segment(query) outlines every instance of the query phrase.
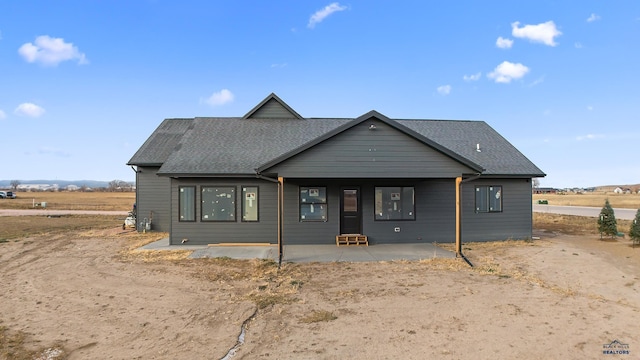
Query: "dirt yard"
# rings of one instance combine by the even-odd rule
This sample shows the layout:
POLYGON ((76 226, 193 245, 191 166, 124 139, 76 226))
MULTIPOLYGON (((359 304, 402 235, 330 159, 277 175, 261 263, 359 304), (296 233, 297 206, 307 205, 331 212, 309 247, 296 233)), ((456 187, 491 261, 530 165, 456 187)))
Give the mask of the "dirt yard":
POLYGON ((597 236, 541 235, 542 240, 465 245, 465 253, 476 266, 470 269, 462 260, 429 260, 414 262, 284 264, 280 271, 273 262, 223 259, 185 260, 186 252, 156 253, 129 251, 159 234, 144 235, 116 230, 82 231, 0 242, 0 359, 221 359, 237 344, 242 325, 246 320, 246 334, 232 359, 537 359, 564 358, 573 359, 636 358, 640 357, 640 292, 640 248, 632 249, 628 240, 600 241, 597 236), (603 346, 617 340, 621 343, 616 350, 629 351, 629 355, 603 355, 603 346))

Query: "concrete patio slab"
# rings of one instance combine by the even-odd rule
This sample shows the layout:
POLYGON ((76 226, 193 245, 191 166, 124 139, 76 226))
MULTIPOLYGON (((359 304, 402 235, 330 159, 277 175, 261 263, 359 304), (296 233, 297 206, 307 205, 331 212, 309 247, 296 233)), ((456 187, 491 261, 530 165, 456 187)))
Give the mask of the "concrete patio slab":
MULTIPOLYGON (((435 258, 455 258, 455 253, 441 248, 433 244, 417 243, 413 244, 385 244, 365 246, 308 245, 284 245, 283 261, 288 262, 368 262, 402 260, 419 260, 435 258)), ((170 245, 168 237, 143 246, 138 250, 190 250, 194 252, 188 258, 225 257, 236 259, 269 259, 277 261, 278 257, 278 245, 262 246, 217 246, 195 245, 170 245)))

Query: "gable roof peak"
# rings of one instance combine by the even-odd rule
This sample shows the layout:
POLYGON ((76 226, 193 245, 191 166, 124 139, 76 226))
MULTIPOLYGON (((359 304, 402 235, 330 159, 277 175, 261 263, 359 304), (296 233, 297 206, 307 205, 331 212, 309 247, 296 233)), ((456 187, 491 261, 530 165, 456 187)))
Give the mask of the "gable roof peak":
POLYGON ((243 119, 260 118, 305 119, 295 111, 274 93, 272 92, 263 100, 246 114, 243 117, 243 119))

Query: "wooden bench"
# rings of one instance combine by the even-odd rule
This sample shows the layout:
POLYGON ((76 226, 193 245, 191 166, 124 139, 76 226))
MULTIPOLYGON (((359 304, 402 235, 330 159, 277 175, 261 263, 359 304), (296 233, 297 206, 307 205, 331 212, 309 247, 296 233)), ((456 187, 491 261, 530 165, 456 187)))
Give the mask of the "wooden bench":
POLYGON ((368 240, 366 235, 358 234, 343 234, 339 235, 336 235, 336 244, 337 246, 344 245, 364 245, 368 246, 368 240))

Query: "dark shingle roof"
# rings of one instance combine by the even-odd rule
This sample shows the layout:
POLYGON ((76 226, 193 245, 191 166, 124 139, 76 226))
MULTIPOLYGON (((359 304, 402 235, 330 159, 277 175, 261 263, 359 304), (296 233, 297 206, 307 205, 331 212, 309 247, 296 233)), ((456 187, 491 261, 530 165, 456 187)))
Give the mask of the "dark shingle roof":
POLYGON ((193 119, 165 119, 144 143, 128 162, 127 165, 154 166, 159 166, 163 164, 183 138, 185 133, 193 123, 193 119))
MULTIPOLYGON (((132 165, 162 164, 159 174, 178 176, 241 175, 255 174, 255 170, 277 159, 284 157, 320 137, 349 127, 349 122, 359 119, 333 119, 319 118, 297 119, 249 119, 237 118, 218 118, 166 119, 142 146, 128 163, 132 165)), ((544 173, 490 126, 482 121, 428 120, 387 120, 395 122, 427 139, 472 164, 477 164, 485 169, 484 175, 522 176, 543 177, 544 173), (481 151, 476 150, 479 143, 481 151)))
POLYGON ((193 129, 186 133, 180 144, 180 149, 174 151, 161 168, 159 174, 188 175, 208 174, 212 175, 227 174, 255 174, 255 169, 264 163, 280 156, 332 130, 348 121, 344 119, 254 119, 232 118, 195 118, 193 129))
POLYGON ((546 175, 542 171, 510 143, 484 121, 423 120, 395 120, 398 122, 475 163, 479 164, 485 168, 484 175, 513 175, 538 177, 546 175), (476 151, 479 144, 480 151, 476 151))

